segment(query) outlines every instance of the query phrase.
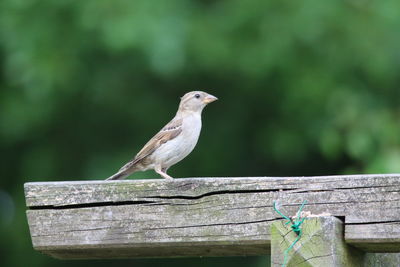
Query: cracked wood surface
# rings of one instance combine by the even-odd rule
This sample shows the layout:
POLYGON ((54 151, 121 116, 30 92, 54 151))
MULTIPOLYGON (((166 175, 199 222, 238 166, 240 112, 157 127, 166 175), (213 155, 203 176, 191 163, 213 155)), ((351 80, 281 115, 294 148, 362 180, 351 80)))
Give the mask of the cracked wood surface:
POLYGON ((327 213, 345 219, 345 239, 347 243, 369 252, 400 252, 400 175, 365 175, 279 178, 273 177, 227 178, 186 178, 169 181, 159 179, 153 180, 93 181, 25 183, 25 191, 28 221, 34 248, 47 254, 60 258, 112 258, 253 255, 270 254, 270 240, 269 225, 280 217, 273 211, 272 204, 274 200, 278 200, 285 215, 294 215, 304 199, 308 202, 304 209, 315 214, 327 213))
POLYGON ((294 242, 298 236, 292 231, 291 226, 286 224, 286 220, 274 221, 271 226, 272 243, 271 246, 272 253, 271 262, 272 267, 281 267, 285 262, 285 266, 308 267, 363 267, 364 253, 357 249, 352 247, 345 243, 343 235, 343 225, 342 221, 335 217, 331 216, 325 217, 312 217, 306 219, 302 225, 302 233, 301 237, 287 254, 285 259, 285 252, 294 242))

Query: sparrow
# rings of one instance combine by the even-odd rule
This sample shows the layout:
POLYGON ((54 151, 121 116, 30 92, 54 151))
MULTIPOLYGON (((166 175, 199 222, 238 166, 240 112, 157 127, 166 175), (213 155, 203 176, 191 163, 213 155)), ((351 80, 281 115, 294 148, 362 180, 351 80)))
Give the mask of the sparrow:
POLYGON ((200 133, 202 125, 201 115, 202 111, 206 105, 217 100, 216 97, 205 92, 199 91, 192 91, 184 95, 181 99, 178 110, 174 118, 167 124, 152 138, 151 138, 132 160, 125 164, 118 172, 105 180, 112 180, 123 179, 135 172, 153 169, 165 179, 174 179, 167 174, 167 170, 173 165, 177 163, 183 159, 193 150, 197 143, 200 133))

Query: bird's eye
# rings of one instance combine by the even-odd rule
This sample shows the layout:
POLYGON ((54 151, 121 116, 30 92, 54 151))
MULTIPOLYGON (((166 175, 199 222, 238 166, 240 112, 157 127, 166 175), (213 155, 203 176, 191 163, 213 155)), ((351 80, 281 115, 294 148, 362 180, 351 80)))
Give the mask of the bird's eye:
POLYGON ((200 98, 200 94, 195 94, 195 98, 198 98, 196 99, 200 98))

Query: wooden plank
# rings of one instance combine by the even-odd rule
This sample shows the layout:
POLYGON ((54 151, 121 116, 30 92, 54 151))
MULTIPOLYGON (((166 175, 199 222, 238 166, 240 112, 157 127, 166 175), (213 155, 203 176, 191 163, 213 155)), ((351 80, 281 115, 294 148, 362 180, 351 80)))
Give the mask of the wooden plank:
POLYGON ((398 252, 400 245, 400 221, 394 221, 392 222, 384 222, 363 224, 347 224, 345 230, 346 242, 356 247, 358 247, 367 251, 382 252, 398 252), (381 244, 385 244, 384 246, 381 244))
POLYGON ((391 175, 366 175, 280 178, 271 177, 229 178, 194 178, 176 179, 172 181, 156 180, 94 181, 30 183, 25 184, 25 193, 28 210, 27 214, 33 245, 36 249, 60 258, 89 258, 207 256, 256 255, 268 254, 270 249, 269 225, 280 217, 272 210, 272 201, 279 200, 286 214, 295 214, 300 203, 304 200, 309 201, 305 209, 315 214, 328 213, 333 216, 345 218, 345 241, 364 250, 374 252, 400 252, 400 230, 398 226, 400 222, 400 174, 391 175))
POLYGON ((364 263, 363 267, 399 267, 400 265, 400 254, 398 253, 366 253, 364 257, 364 263))
POLYGON ((343 222, 336 217, 328 216, 326 217, 317 217, 307 218, 301 226, 302 235, 290 250, 288 250, 296 240, 298 238, 297 234, 293 232, 290 225, 286 224, 286 220, 274 221, 271 226, 272 245, 271 262, 273 267, 289 266, 306 267, 359 267, 363 266, 364 258, 364 253, 357 249, 346 244, 343 235, 343 222))

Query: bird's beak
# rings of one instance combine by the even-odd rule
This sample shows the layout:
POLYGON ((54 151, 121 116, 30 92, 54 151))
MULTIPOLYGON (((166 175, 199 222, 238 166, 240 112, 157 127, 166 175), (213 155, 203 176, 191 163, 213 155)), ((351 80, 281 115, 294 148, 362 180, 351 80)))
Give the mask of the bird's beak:
POLYGON ((217 100, 218 100, 218 98, 212 95, 208 94, 204 99, 203 102, 206 104, 208 104, 217 100))

